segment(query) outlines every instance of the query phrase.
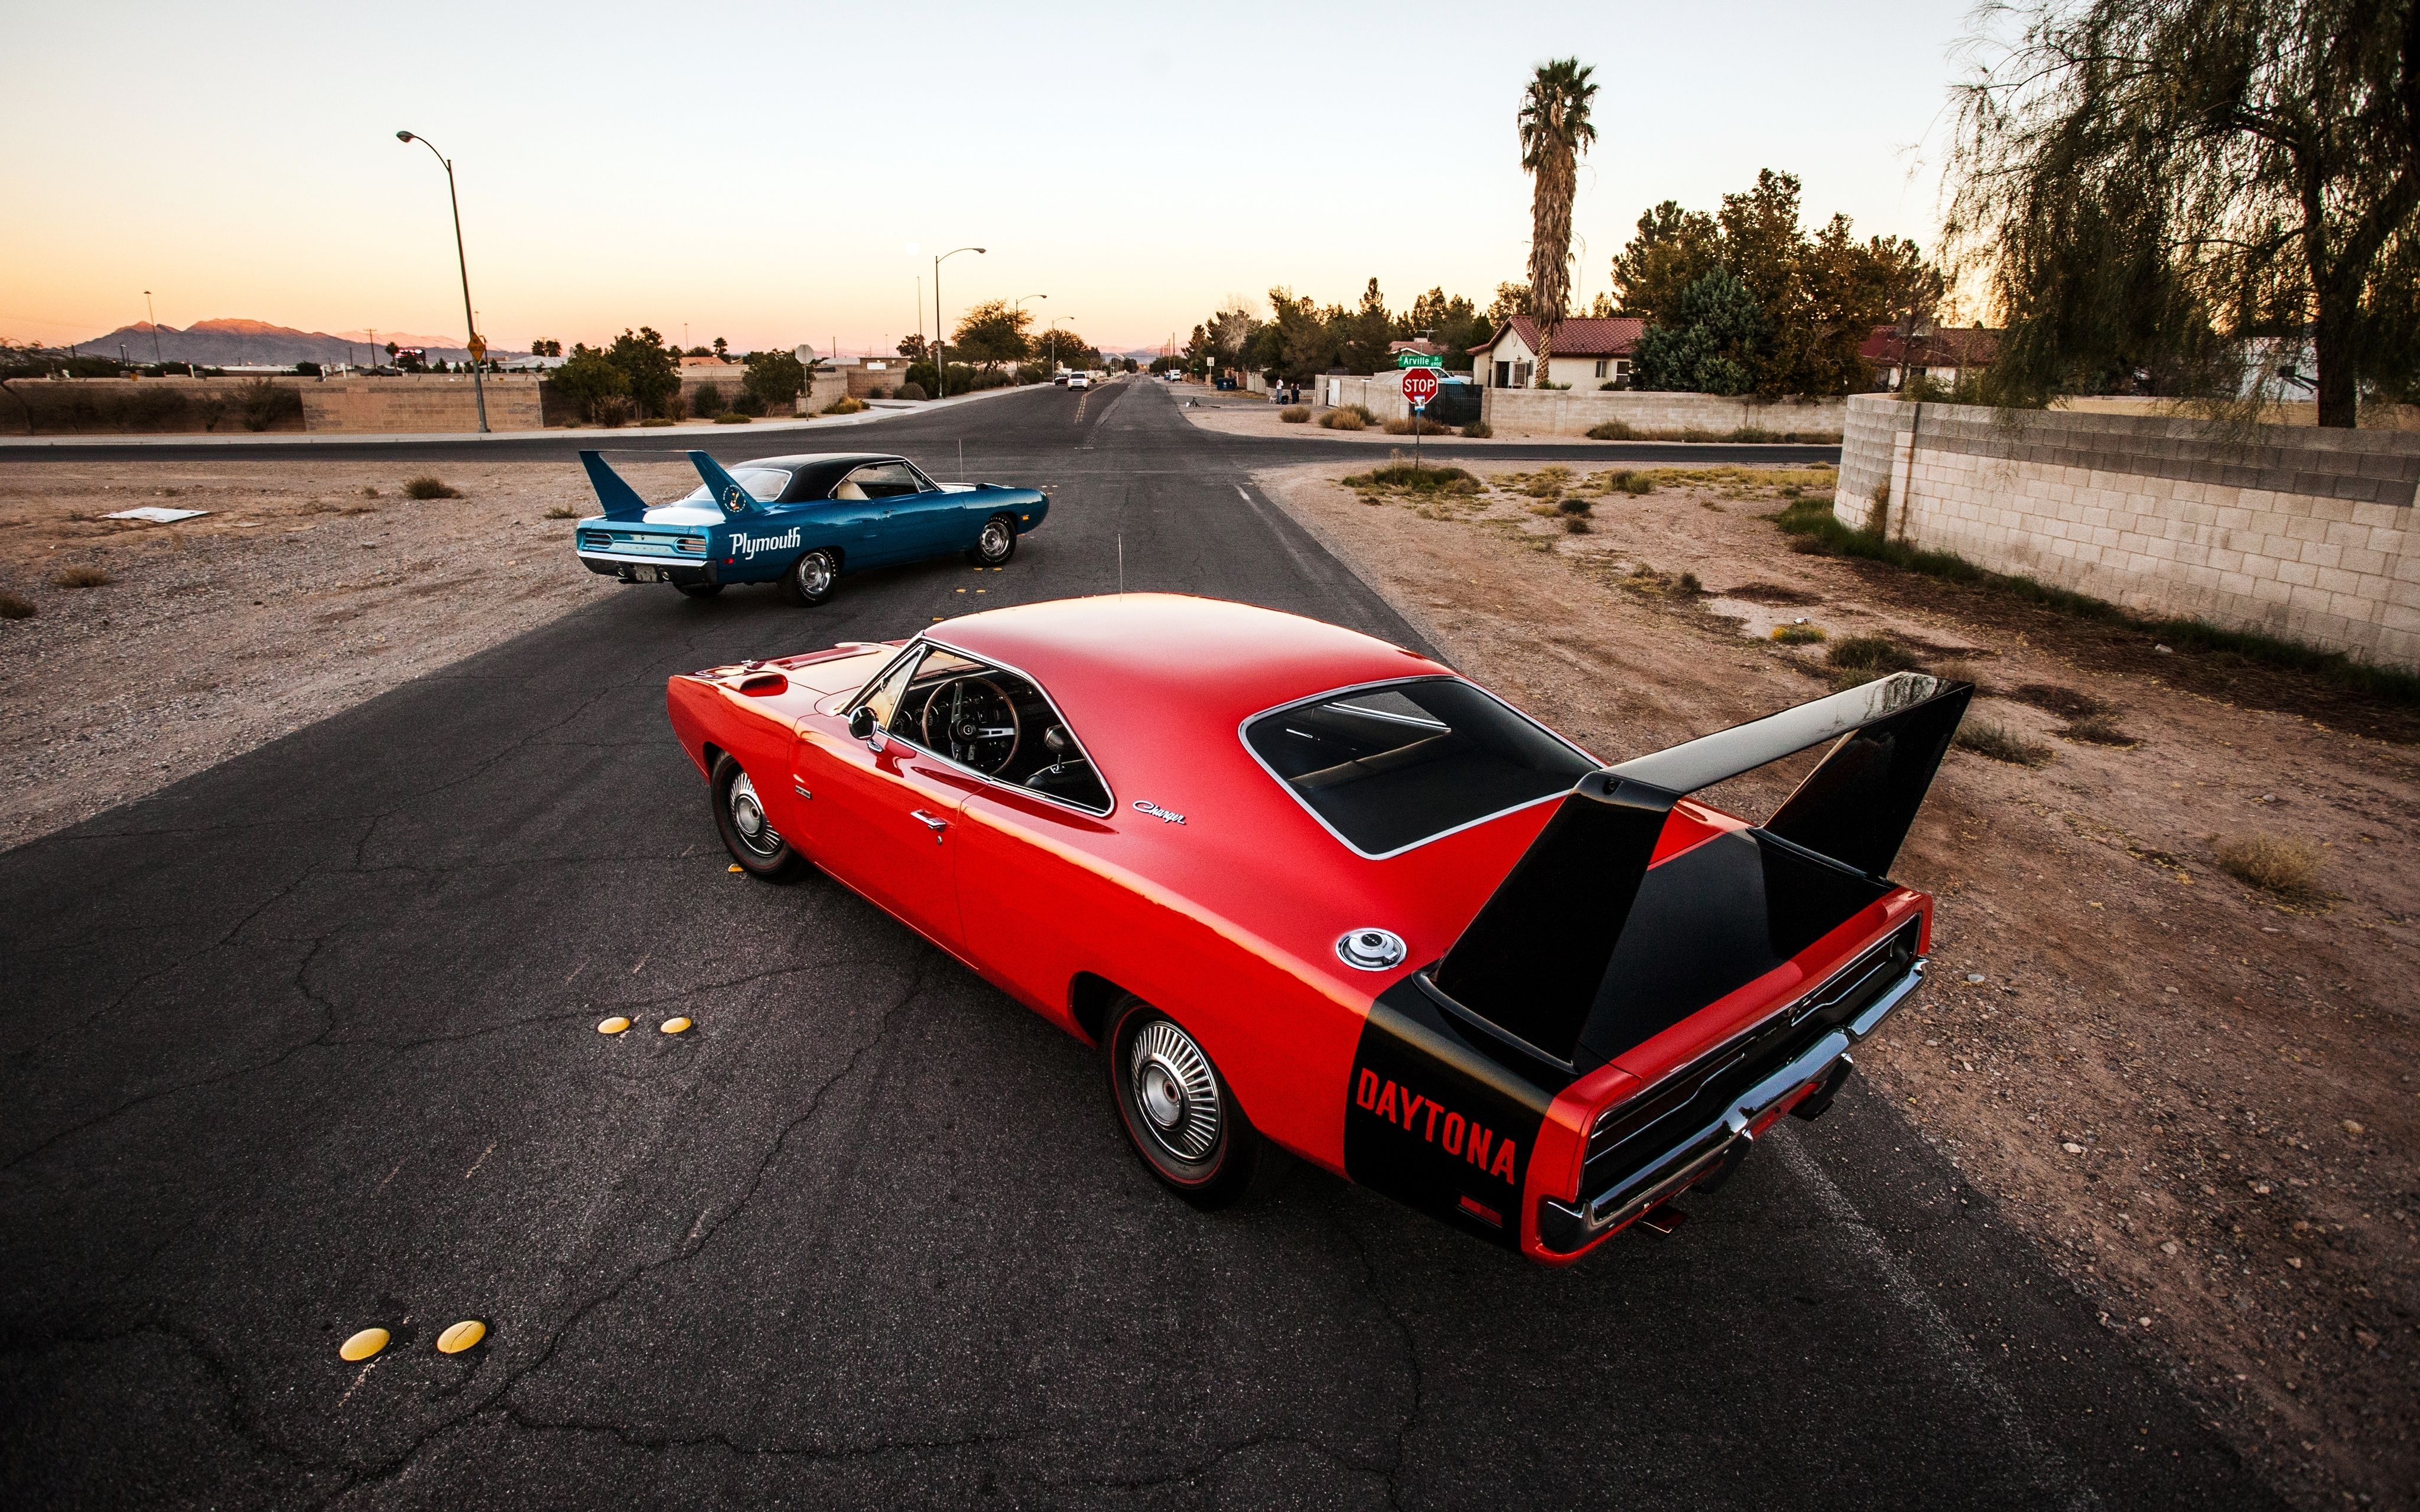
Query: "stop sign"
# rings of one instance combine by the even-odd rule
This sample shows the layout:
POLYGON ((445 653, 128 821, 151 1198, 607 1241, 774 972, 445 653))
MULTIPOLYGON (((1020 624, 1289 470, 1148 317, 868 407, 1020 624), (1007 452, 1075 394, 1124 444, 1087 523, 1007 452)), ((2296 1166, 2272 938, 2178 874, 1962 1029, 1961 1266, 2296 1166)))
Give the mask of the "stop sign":
POLYGON ((1439 380, 1435 369, 1422 367, 1404 369, 1400 377, 1401 391, 1406 402, 1415 407, 1423 407, 1435 398, 1439 389, 1439 380))

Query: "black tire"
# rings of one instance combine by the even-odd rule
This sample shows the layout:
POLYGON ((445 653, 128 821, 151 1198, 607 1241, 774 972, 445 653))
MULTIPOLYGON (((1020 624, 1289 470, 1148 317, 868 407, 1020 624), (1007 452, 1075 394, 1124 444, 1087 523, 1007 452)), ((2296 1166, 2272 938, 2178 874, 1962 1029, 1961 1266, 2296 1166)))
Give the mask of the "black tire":
POLYGON ((977 545, 965 552, 966 560, 979 567, 999 567, 1009 562, 1016 553, 1018 539, 1014 517, 1003 513, 987 519, 977 545))
POLYGON ((1257 1134, 1216 1065, 1182 1027, 1150 1004, 1129 995, 1112 1008, 1104 1040, 1109 1082, 1120 1126, 1131 1149, 1160 1183, 1194 1207, 1210 1211, 1232 1205, 1255 1190, 1257 1176, 1273 1168, 1277 1152, 1257 1134))
POLYGON ((749 874, 766 881, 788 881, 806 870, 804 858, 773 828, 755 795, 752 780, 727 752, 717 759, 708 786, 715 825, 731 857, 749 874))
POLYGON ((836 590, 839 563, 830 551, 821 548, 802 552, 783 573, 779 584, 780 593, 787 602, 801 607, 814 607, 829 601, 836 590))
POLYGON ((710 582, 675 584, 683 596, 699 599, 710 598, 720 594, 723 590, 724 584, 710 582))

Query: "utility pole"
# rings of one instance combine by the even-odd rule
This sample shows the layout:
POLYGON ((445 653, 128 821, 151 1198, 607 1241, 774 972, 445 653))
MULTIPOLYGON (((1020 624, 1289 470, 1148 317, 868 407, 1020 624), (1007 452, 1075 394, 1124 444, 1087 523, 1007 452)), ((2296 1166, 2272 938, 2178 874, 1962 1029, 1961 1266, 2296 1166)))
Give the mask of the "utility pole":
POLYGON ((458 249, 458 266, 461 275, 466 321, 470 328, 466 339, 471 348, 472 365, 480 434, 490 433, 484 403, 480 343, 467 279, 467 260, 464 252, 458 208, 458 200, 452 163, 432 143, 408 131, 397 131, 397 140, 408 144, 417 140, 437 157, 446 171, 458 249))
POLYGON ((155 366, 163 366, 164 363, 162 357, 156 316, 152 301, 152 291, 147 289, 144 291, 147 303, 147 316, 151 332, 155 351, 155 366))

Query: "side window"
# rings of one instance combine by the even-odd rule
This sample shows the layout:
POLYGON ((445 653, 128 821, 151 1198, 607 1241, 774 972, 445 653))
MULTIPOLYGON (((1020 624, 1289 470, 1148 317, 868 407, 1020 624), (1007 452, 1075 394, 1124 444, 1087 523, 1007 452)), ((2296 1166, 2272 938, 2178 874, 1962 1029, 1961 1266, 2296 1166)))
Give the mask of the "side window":
POLYGON ((912 463, 905 464, 908 472, 915 481, 919 492, 932 492, 939 491, 940 486, 912 463))
POLYGON ((1110 799, 1106 784, 1047 696, 1027 678, 938 646, 925 648, 921 657, 899 665, 868 702, 887 732, 925 750, 990 779, 1100 814, 1109 810, 1110 799))
POLYGON ((876 724, 886 730, 891 729, 902 697, 919 659, 913 653, 901 656, 850 708, 868 707, 873 711, 876 724))
POLYGON ((855 470, 834 493, 835 498, 882 499, 910 495, 923 490, 913 471, 904 462, 874 463, 855 470))

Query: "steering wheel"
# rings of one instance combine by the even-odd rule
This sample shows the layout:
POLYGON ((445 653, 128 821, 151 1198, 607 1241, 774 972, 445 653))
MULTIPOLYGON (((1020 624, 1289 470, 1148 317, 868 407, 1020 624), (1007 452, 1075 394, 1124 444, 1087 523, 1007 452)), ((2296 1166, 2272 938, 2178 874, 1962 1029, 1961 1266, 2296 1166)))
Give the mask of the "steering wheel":
POLYGON ((920 725, 927 748, 946 751, 950 758, 988 776, 997 774, 1013 761, 1021 740, 1021 728, 1013 701, 989 678, 971 674, 954 679, 944 687, 936 688, 925 703, 920 725))

